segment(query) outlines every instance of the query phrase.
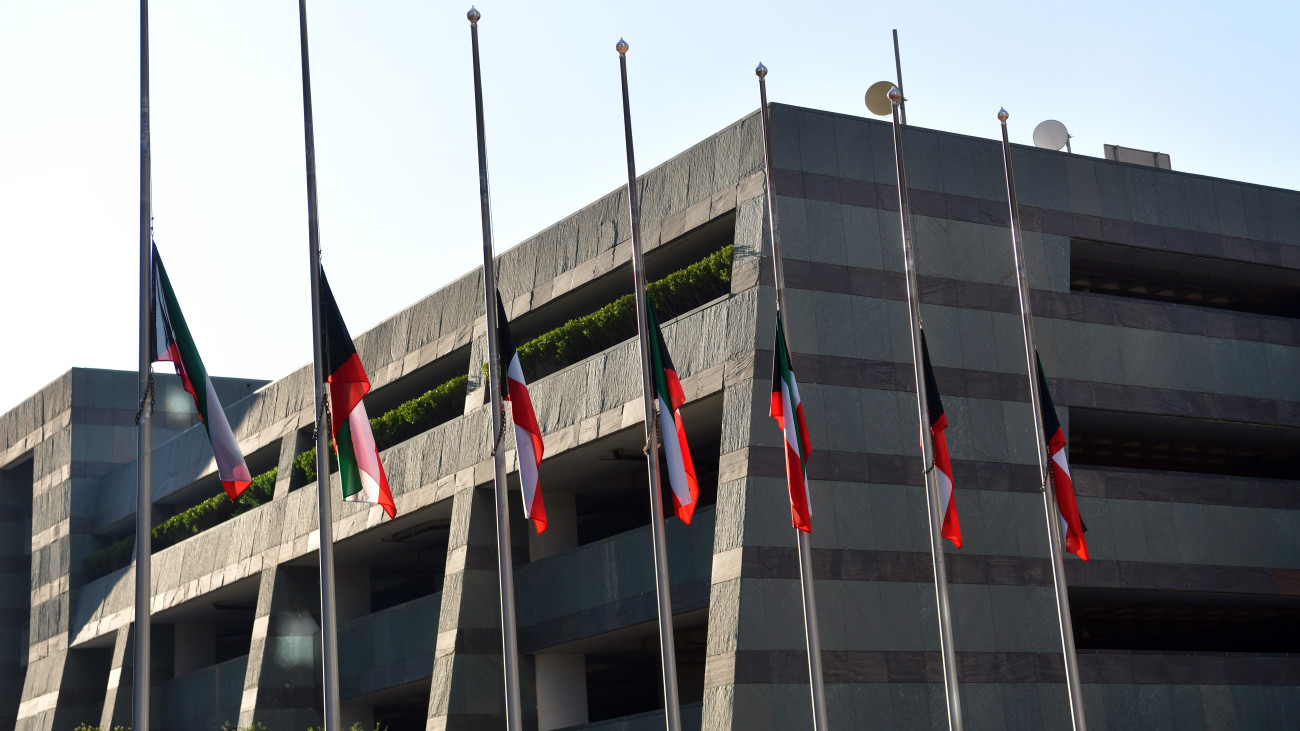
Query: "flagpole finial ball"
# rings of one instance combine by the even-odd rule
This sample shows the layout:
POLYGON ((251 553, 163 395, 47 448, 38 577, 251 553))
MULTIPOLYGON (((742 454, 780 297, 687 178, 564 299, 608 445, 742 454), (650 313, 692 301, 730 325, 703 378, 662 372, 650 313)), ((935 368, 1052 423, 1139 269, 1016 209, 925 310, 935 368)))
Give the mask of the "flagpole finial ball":
POLYGON ((616 45, 616 49, 620 55, 626 54, 629 49, 629 45, 624 39, 620 38, 620 41, 616 45))
POLYGON ((896 87, 891 87, 887 95, 889 100, 895 105, 899 105, 903 100, 903 96, 900 90, 896 87))
POLYGON ((768 72, 767 67, 760 62, 756 68, 755 72, 757 76, 761 79, 765 78, 768 72))
POLYGON ((1008 118, 1009 118, 1009 114, 1005 108, 1000 108, 997 117, 999 121, 1005 124, 1008 118))
POLYGON ((467 16, 468 20, 473 24, 475 24, 481 19, 481 14, 475 7, 471 6, 471 9, 468 11, 467 16))

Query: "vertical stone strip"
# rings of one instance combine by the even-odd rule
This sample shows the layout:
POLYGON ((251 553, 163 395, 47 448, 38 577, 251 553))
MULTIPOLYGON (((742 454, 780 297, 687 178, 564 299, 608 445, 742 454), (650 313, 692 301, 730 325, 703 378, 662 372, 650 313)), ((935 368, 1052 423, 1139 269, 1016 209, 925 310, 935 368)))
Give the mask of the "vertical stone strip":
POLYGON ((28 640, 27 625, 30 611, 31 537, 32 460, 28 459, 21 464, 0 471, 0 729, 12 729, 16 721, 27 663, 28 640))
POLYGON ((271 728, 305 728, 319 725, 321 721, 321 662, 319 644, 319 582, 313 568, 272 565, 262 570, 239 716, 239 727, 251 727, 256 720, 271 728))
MULTIPOLYGON (((499 596, 496 572, 494 503, 490 487, 467 487, 454 494, 451 526, 426 729, 430 731, 455 731, 504 727, 505 717, 499 596)), ((536 707, 529 684, 525 683, 523 704, 526 716, 536 707)), ((524 677, 531 675, 525 666, 524 677)))
POLYGON ((770 286, 759 286, 765 275, 762 256, 771 252, 770 233, 766 226, 765 199, 760 172, 756 183, 749 181, 738 203, 728 336, 732 339, 724 384, 724 398, 705 672, 702 726, 706 730, 741 729, 760 731, 784 727, 775 719, 810 718, 806 685, 794 689, 746 680, 743 658, 750 649, 763 652, 802 645, 802 615, 797 580, 779 580, 780 587, 769 585, 775 580, 744 576, 745 551, 765 546, 789 547, 793 571, 795 537, 790 525, 788 501, 784 479, 751 477, 751 447, 780 441, 780 433, 768 416, 770 389, 767 372, 775 327, 775 296, 770 286), (779 601, 769 601, 774 591, 779 601))
POLYGON ((133 653, 134 643, 134 624, 119 628, 116 632, 114 646, 110 665, 103 709, 100 719, 100 729, 111 729, 116 726, 130 726, 132 710, 131 688, 134 681, 133 653))

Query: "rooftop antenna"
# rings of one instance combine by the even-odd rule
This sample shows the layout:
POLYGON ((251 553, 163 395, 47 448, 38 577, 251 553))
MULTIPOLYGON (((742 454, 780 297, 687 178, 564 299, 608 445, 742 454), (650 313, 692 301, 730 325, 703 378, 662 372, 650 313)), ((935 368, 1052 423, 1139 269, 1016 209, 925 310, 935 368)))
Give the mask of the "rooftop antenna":
POLYGON ((889 97, 889 92, 896 87, 895 83, 887 80, 876 82, 870 86, 865 95, 865 103, 870 112, 878 116, 890 116, 893 111, 893 103, 889 97))
POLYGON ((1033 133, 1033 140, 1036 147, 1059 151, 1063 146, 1068 153, 1072 154, 1071 146, 1069 141, 1071 137, 1065 125, 1059 121, 1050 119, 1038 124, 1033 133))

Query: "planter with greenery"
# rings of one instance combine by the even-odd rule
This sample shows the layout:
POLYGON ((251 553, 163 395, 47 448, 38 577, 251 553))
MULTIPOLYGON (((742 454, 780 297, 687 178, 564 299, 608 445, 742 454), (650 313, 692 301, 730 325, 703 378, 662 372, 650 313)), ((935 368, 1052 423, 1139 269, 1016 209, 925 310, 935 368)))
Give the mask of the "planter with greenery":
MULTIPOLYGON (((558 371, 635 336, 637 330, 634 298, 630 293, 589 314, 575 318, 520 345, 517 351, 526 376, 532 381, 558 371)), ((663 322, 730 292, 733 245, 728 245, 698 261, 647 285, 647 292, 663 322)), ((462 374, 370 420, 376 443, 381 451, 461 415, 469 379, 462 374)), ((152 551, 161 550, 271 500, 277 472, 275 468, 258 476, 234 504, 222 492, 166 520, 153 529, 152 551)), ((134 546, 134 536, 128 536, 89 556, 84 563, 92 580, 129 565, 134 546)), ((295 476, 305 482, 316 481, 315 447, 294 457, 295 476)), ((338 468, 331 454, 331 469, 338 468)))

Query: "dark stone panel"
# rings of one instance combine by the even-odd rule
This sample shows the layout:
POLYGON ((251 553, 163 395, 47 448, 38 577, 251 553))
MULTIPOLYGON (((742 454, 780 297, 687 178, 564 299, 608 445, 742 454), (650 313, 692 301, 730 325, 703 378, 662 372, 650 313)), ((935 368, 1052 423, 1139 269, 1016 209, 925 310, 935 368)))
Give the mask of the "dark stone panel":
MULTIPOLYGON (((1217 654, 1080 650, 1077 654, 1082 681, 1089 684, 1256 685, 1285 686, 1300 683, 1300 656, 1235 653, 1217 654)), ((941 657, 937 651, 822 651, 824 680, 829 683, 943 683, 941 657)), ((957 653, 958 679, 965 683, 1061 683, 1065 682, 1064 663, 1059 653, 991 652, 961 652, 957 653)), ((806 652, 782 650, 748 650, 734 653, 735 684, 806 684, 808 669, 806 652)))
MULTIPOLYGON (((1268 343, 1300 347, 1300 323, 1284 318, 1144 301, 1090 293, 1032 290, 1031 307, 1037 316, 1107 325, 1268 343)), ((785 258, 783 262, 787 287, 797 289, 906 301, 906 282, 904 273, 785 258)), ((1020 314, 1019 296, 1016 287, 921 275, 918 279, 920 299, 924 304, 975 309, 1010 314, 1020 314)), ((759 283, 771 285, 775 282, 771 256, 762 259, 759 283)))
MULTIPOLYGON (((1168 564, 1094 559, 1088 562, 1070 560, 1065 563, 1067 584, 1075 588, 1091 588, 1243 594, 1270 596, 1300 594, 1300 570, 1185 564, 1168 564)), ((930 553, 821 548, 813 550, 813 575, 819 580, 929 583, 933 581, 932 560, 930 553)), ((1046 558, 984 555, 950 551, 945 554, 949 583, 1007 586, 1052 586, 1051 563, 1046 558)), ((796 550, 792 548, 750 546, 742 549, 740 577, 797 580, 799 576, 796 550)))
MULTIPOLYGON (((1300 247, 1252 238, 1243 238, 1180 227, 1158 225, 1026 205, 1020 205, 1021 229, 1049 234, 1102 240, 1122 244, 1203 256, 1209 256, 1293 268, 1300 264, 1300 247)), ((1002 226, 1009 225, 1008 207, 1004 201, 910 189, 910 200, 915 214, 1002 226)), ((831 177, 780 169, 774 172, 780 194, 846 203, 897 211, 897 189, 891 185, 877 184, 875 206, 862 194, 847 201, 838 195, 845 179, 834 185, 831 177), (812 177, 818 178, 812 194, 805 191, 812 177)))
MULTIPOLYGON (((1055 404, 1071 407, 1097 408, 1125 412, 1295 427, 1300 426, 1300 403, 1258 398, 1048 378, 1055 404)), ((914 378, 910 364, 801 353, 791 355, 799 382, 905 391, 914 391, 914 378), (854 368, 859 369, 856 379, 851 375, 854 368)), ((1028 402, 1028 385, 1024 378, 1016 375, 963 369, 935 368, 936 378, 944 396, 1028 402)), ((771 351, 756 351, 754 377, 766 380, 771 373, 760 365, 771 363, 771 351)))
MULTIPOLYGON (((561 644, 658 619, 655 594, 651 592, 534 624, 519 627, 518 631, 520 651, 526 653, 535 652, 561 644)), ((706 578, 671 585, 672 610, 675 614, 707 608, 709 601, 709 583, 706 578)), ((500 630, 492 630, 494 639, 493 650, 481 654, 500 654, 500 630)))

